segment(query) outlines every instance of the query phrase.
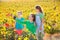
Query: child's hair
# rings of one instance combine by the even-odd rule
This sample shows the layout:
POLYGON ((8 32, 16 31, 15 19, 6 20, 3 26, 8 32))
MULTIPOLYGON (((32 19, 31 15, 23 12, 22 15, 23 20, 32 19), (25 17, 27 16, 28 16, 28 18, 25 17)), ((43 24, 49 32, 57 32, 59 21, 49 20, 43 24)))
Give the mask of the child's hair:
POLYGON ((36 6, 36 10, 37 9, 42 13, 43 13, 42 10, 40 6, 36 6))
POLYGON ((34 23, 35 21, 35 15, 33 14, 31 14, 33 18, 34 23))
POLYGON ((17 13, 22 14, 22 11, 18 11, 17 13))

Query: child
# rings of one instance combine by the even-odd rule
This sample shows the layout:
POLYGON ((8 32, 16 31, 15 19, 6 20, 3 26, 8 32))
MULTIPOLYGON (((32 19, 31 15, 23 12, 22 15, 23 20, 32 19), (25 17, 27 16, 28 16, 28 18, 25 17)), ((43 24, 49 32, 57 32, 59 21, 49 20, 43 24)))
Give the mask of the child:
MULTIPOLYGON (((44 32, 42 31, 44 30, 43 23, 43 13, 40 6, 36 6, 36 13, 37 11, 36 16, 36 23, 37 27, 36 34, 37 40, 39 40, 39 39, 38 36, 39 38, 39 33, 40 31, 43 35, 44 32)), ((42 40, 41 38, 40 40, 42 40)), ((41 36, 41 35, 40 34, 40 36, 41 36)))
POLYGON ((29 20, 25 20, 24 22, 17 20, 17 22, 22 24, 26 24, 26 28, 33 34, 37 33, 36 32, 35 20, 35 16, 36 15, 32 14, 29 16, 29 20))
POLYGON ((16 21, 15 27, 16 29, 16 33, 19 35, 23 34, 22 33, 22 31, 24 27, 24 25, 17 22, 17 20, 22 21, 24 21, 24 18, 22 16, 22 12, 19 11, 17 14, 17 17, 14 16, 14 18, 16 21))

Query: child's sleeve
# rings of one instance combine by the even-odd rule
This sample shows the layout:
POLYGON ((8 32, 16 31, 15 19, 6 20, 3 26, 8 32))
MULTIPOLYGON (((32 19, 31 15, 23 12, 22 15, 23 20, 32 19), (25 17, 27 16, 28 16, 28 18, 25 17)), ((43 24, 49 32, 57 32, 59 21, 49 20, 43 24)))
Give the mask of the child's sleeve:
POLYGON ((43 19, 44 17, 44 15, 42 14, 40 14, 40 18, 43 19))

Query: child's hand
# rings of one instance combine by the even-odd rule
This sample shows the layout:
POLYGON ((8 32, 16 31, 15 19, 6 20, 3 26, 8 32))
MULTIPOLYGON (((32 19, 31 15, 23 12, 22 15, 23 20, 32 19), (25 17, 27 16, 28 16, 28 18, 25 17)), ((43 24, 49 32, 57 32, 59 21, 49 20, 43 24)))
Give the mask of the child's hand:
POLYGON ((16 29, 13 30, 16 31, 16 29))
POLYGON ((42 30, 42 27, 40 27, 40 30, 42 30))

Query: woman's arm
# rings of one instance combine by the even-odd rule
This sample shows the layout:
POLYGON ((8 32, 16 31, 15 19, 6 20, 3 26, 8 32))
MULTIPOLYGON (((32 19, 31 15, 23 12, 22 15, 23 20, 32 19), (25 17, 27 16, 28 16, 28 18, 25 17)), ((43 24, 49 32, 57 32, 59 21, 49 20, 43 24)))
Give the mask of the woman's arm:
POLYGON ((20 24, 26 24, 26 20, 21 21, 17 19, 16 18, 16 22, 18 22, 20 24))

